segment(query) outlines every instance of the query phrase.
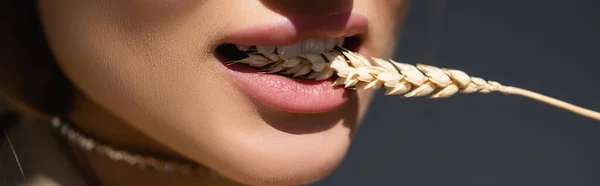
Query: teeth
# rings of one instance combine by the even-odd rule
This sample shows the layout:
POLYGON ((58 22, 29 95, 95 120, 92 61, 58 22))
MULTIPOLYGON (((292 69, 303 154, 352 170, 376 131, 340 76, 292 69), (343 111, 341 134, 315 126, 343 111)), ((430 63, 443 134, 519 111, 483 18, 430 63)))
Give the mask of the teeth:
POLYGON ((243 51, 247 51, 251 46, 237 46, 238 50, 243 51))
POLYGON ((324 51, 328 51, 326 52, 333 50, 336 45, 337 41, 336 39, 327 39, 325 40, 324 51))
MULTIPOLYGON (((302 55, 311 54, 321 54, 325 52, 333 51, 336 46, 340 46, 341 47, 344 43, 344 37, 339 38, 325 39, 316 38, 307 39, 301 42, 290 45, 278 46, 273 46, 269 45, 263 46, 256 46, 256 52, 264 55, 270 58, 275 58, 270 54, 278 55, 282 60, 289 59, 293 59, 302 55)), ((254 46, 236 46, 241 51, 247 51, 254 46)))
POLYGON ((276 48, 276 46, 258 46, 256 47, 258 52, 261 53, 266 54, 270 54, 274 52, 276 48))
POLYGON ((297 44, 283 46, 279 46, 277 47, 277 51, 281 57, 282 56, 285 59, 289 59, 294 58, 302 54, 302 43, 295 43, 297 44))
MULTIPOLYGON (((281 46, 266 45, 262 46, 236 46, 239 50, 248 52, 248 58, 236 61, 253 67, 262 68, 264 72, 284 74, 290 76, 318 80, 316 81, 327 79, 335 75, 339 76, 333 84, 364 89, 372 89, 380 87, 384 84, 388 84, 393 80, 395 84, 400 78, 392 80, 384 76, 379 77, 375 76, 377 69, 372 69, 360 68, 370 62, 360 56, 354 56, 348 51, 344 50, 338 51, 334 47, 344 45, 344 38, 323 39, 311 38, 301 42, 289 45, 281 46), (366 82, 371 81, 376 83, 367 84, 359 82, 366 82), (349 60, 354 67, 349 66, 348 62, 349 60)), ((396 93, 402 90, 389 90, 388 93, 396 93)), ((420 92, 414 93, 419 95, 424 91, 430 91, 425 88, 420 92)), ((381 68, 385 71, 385 67, 381 68)))
POLYGON ((325 48, 325 41, 321 39, 308 39, 302 42, 302 54, 319 54, 323 52, 325 48))
POLYGON ((338 47, 342 47, 344 44, 344 38, 337 38, 336 40, 336 44, 338 47))

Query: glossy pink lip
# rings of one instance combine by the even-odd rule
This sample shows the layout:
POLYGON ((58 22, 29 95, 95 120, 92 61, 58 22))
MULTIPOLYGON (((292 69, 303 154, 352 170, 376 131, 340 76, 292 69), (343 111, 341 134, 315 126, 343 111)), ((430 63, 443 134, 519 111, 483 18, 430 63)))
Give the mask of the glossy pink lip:
POLYGON ((317 113, 330 111, 346 103, 352 93, 346 90, 342 87, 332 87, 332 80, 318 81, 299 79, 295 79, 273 74, 264 74, 253 68, 243 65, 231 65, 229 69, 238 85, 245 91, 253 97, 264 104, 283 110, 296 113, 317 113))
MULTIPOLYGON (((345 104, 353 93, 341 87, 331 87, 332 80, 320 81, 305 80, 297 78, 290 78, 278 75, 262 73, 253 68, 238 64, 227 66, 234 80, 242 89, 257 100, 267 105, 290 112, 299 113, 317 113, 331 111, 345 104)), ((342 13, 320 16, 306 16, 289 18, 283 21, 272 23, 268 23, 264 25, 241 30, 224 38, 223 43, 232 43, 238 45, 284 45, 296 43, 310 37, 325 38, 330 38, 347 37, 361 34, 366 30, 368 23, 367 19, 361 15, 349 13, 342 13)))

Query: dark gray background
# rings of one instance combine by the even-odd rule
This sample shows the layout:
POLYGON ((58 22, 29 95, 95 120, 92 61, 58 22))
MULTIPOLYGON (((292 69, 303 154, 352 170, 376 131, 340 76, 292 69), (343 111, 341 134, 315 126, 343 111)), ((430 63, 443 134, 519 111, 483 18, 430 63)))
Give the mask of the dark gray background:
MULTIPOLYGON (((462 95, 443 100, 415 99, 403 99, 399 97, 383 97, 380 93, 373 103, 344 163, 332 176, 315 185, 391 185, 414 186, 479 186, 512 185, 575 186, 600 185, 600 122, 589 119, 520 97, 503 95, 498 93, 487 95, 462 95)), ((533 90, 595 110, 600 110, 600 1, 568 0, 531 0, 517 1, 495 0, 441 0, 435 1, 413 0, 407 18, 395 59, 411 63, 424 63, 464 70, 471 75, 533 90)))
MULTIPOLYGON (((345 185, 460 186, 530 185, 557 186, 575 186, 600 185, 600 122, 592 120, 523 98, 495 93, 488 95, 462 95, 443 100, 415 99, 403 99, 399 97, 376 97, 345 161, 333 175, 315 185, 345 185)), ((600 2, 592 0, 531 0, 517 1, 495 0, 413 0, 411 5, 395 59, 411 63, 424 63, 464 70, 472 75, 541 92, 595 110, 600 110, 600 87, 600 22, 600 2)))

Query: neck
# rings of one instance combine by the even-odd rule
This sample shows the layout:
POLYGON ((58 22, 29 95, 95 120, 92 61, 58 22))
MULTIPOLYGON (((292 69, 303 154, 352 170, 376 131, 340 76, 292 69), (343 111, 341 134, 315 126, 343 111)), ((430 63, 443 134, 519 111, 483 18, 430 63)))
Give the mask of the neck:
MULTIPOLYGON (((134 153, 149 155, 154 155, 158 157, 168 157, 169 159, 186 160, 183 156, 171 149, 139 131, 134 127, 103 108, 82 94, 78 93, 75 94, 74 107, 68 117, 71 122, 75 126, 89 137, 106 144, 114 148, 128 151, 134 153)), ((233 185, 233 183, 216 176, 206 169, 202 169, 198 174, 192 176, 174 173, 159 172, 152 169, 146 170, 142 170, 136 167, 120 162, 113 161, 106 157, 94 153, 82 151, 78 147, 73 146, 72 151, 79 164, 88 172, 89 176, 93 177, 103 185, 119 186, 124 185, 144 185, 148 186, 159 185, 233 185)))

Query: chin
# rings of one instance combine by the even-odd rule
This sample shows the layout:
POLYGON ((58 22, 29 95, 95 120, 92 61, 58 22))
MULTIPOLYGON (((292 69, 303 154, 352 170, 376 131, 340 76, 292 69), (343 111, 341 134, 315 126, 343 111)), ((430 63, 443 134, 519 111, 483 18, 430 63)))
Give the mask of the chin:
POLYGON ((311 183, 320 180, 327 176, 336 169, 343 159, 349 145, 350 141, 347 136, 350 132, 346 132, 345 137, 340 135, 338 141, 333 141, 321 143, 315 143, 313 139, 306 139, 304 143, 299 138, 297 143, 292 143, 284 145, 245 144, 245 149, 239 149, 239 152, 232 154, 234 156, 243 156, 244 159, 240 159, 236 162, 232 162, 232 166, 225 175, 230 178, 239 182, 252 185, 299 185, 311 183))
POLYGON ((356 98, 352 98, 348 103, 341 108, 330 112, 318 114, 303 114, 281 113, 269 117, 267 113, 255 120, 240 119, 253 122, 247 122, 239 125, 235 124, 237 130, 223 125, 234 125, 234 123, 221 123, 215 127, 223 126, 222 133, 219 139, 215 141, 212 151, 214 155, 201 162, 226 178, 245 184, 254 185, 300 185, 315 182, 327 176, 336 169, 342 161, 349 147, 354 129, 357 123, 356 98), (285 116, 286 120, 270 120, 267 118, 278 118, 285 116), (240 125, 253 127, 250 129, 239 129, 240 125), (339 117, 343 113, 348 117, 339 117))

